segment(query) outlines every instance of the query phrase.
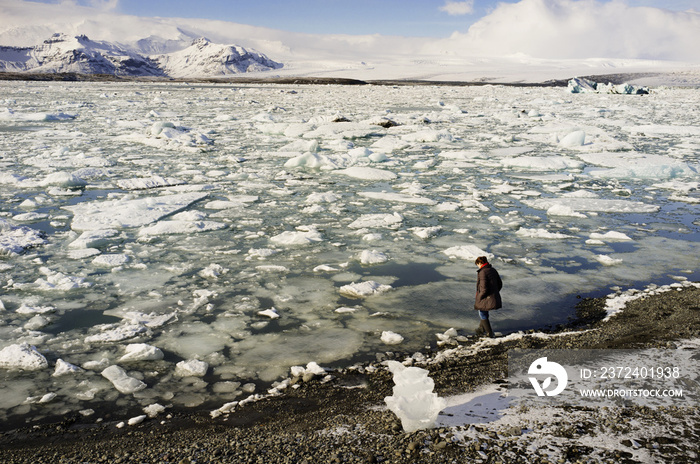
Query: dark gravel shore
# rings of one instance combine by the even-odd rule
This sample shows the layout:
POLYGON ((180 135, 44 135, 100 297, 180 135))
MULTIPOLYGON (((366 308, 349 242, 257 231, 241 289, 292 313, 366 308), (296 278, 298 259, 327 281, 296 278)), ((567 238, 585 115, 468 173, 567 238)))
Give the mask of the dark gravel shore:
MULTIPOLYGON (((156 463, 344 463, 441 463, 445 462, 524 463, 575 463, 698 462, 700 458, 700 412, 697 407, 676 407, 564 408, 535 420, 530 416, 521 423, 488 422, 404 433, 396 416, 385 408, 383 398, 392 394, 393 378, 383 365, 379 363, 331 373, 332 379, 324 382, 319 378, 302 380, 279 396, 247 404, 215 419, 208 412, 164 414, 136 425, 117 428, 115 422, 90 423, 88 419, 70 418, 61 423, 8 432, 0 436, 0 463, 156 463)), ((686 286, 629 302, 623 312, 604 322, 605 299, 583 299, 577 308, 579 318, 572 326, 556 328, 562 336, 544 338, 541 332, 503 341, 475 352, 469 348, 480 341, 473 337, 462 337, 425 356, 426 360, 414 364, 429 370, 439 396, 448 397, 491 385, 506 387, 508 351, 517 348, 536 349, 555 348, 675 348, 681 340, 700 339, 700 287, 686 286)))

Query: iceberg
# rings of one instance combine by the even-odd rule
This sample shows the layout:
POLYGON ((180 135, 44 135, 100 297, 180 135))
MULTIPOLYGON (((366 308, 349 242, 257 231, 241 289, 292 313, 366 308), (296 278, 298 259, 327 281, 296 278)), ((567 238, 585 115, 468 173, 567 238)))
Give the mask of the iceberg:
POLYGON ((625 83, 619 85, 598 83, 584 78, 575 77, 568 82, 567 88, 570 93, 595 93, 616 94, 639 95, 644 95, 649 94, 649 89, 646 87, 639 87, 625 83))

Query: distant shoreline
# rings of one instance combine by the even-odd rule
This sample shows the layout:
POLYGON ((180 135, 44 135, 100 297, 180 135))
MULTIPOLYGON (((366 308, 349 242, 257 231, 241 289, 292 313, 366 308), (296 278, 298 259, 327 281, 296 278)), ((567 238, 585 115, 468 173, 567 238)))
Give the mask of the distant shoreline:
POLYGON ((163 83, 226 84, 272 84, 295 85, 367 85, 390 86, 453 86, 458 87, 496 85, 514 87, 566 87, 569 80, 575 77, 579 77, 598 82, 612 83, 616 85, 625 83, 633 79, 657 76, 663 73, 626 73, 580 76, 575 76, 565 79, 555 79, 542 82, 500 82, 488 79, 472 81, 452 81, 405 79, 365 80, 346 78, 312 77, 282 77, 278 76, 262 77, 249 77, 238 75, 233 75, 225 77, 169 78, 145 76, 119 76, 104 74, 56 73, 34 73, 0 72, 0 80, 11 81, 40 81, 83 82, 120 82, 163 83))

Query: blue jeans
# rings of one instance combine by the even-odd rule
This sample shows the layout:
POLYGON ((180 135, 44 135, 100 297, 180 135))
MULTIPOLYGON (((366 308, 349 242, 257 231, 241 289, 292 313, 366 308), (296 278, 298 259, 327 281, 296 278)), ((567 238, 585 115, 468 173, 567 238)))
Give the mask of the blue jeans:
POLYGON ((479 315, 481 320, 489 320, 489 311, 485 311, 479 310, 479 315))

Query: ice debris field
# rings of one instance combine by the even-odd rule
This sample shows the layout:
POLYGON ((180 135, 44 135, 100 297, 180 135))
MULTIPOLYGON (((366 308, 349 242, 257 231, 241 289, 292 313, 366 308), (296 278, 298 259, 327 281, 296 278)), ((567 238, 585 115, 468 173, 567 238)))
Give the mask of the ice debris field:
POLYGON ((493 327, 503 334, 567 322, 577 295, 652 282, 661 284, 697 278, 699 226, 700 91, 657 87, 645 95, 569 91, 564 88, 227 85, 2 82, 0 104, 0 419, 5 423, 79 413, 99 421, 106 406, 115 416, 156 415, 168 407, 216 407, 253 397, 294 373, 315 375, 327 367, 349 365, 387 351, 411 352, 423 349, 452 327, 469 334, 478 323, 473 308, 476 274, 475 257, 486 254, 502 275, 504 308, 493 315, 493 327))

